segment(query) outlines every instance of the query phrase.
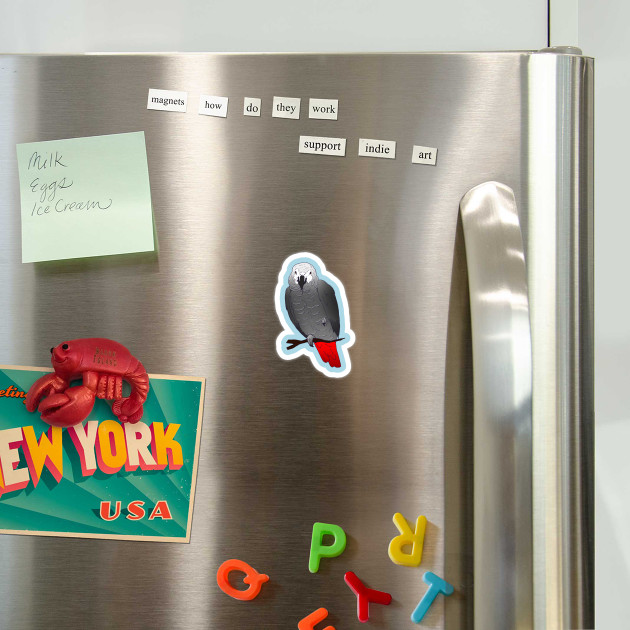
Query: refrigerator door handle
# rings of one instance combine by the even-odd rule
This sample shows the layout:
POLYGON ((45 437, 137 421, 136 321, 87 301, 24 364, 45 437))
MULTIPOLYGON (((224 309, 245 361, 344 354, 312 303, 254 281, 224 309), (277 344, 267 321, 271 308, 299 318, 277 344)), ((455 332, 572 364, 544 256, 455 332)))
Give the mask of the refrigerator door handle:
POLYGON ((532 530, 532 355, 527 278, 522 234, 514 194, 509 187, 497 182, 485 182, 469 191, 460 202, 468 271, 472 327, 474 410, 474 627, 485 630, 531 629, 533 625, 532 530))

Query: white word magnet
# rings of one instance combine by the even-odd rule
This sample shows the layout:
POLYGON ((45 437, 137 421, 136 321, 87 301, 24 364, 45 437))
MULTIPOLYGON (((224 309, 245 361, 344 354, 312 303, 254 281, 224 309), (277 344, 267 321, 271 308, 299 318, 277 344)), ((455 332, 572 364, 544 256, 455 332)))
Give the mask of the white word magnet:
POLYGON ((338 99, 321 99, 311 98, 309 101, 309 118, 316 119, 324 119, 337 120, 338 114, 338 99))
POLYGON ((243 115, 248 116, 261 116, 261 98, 244 97, 243 115))
POLYGON ((219 117, 227 117, 228 107, 228 98, 219 96, 201 95, 200 97, 198 114, 219 117))
POLYGON ((149 89, 147 104, 147 109, 180 112, 184 113, 187 109, 187 92, 169 90, 149 89))
POLYGON ((396 141, 392 141, 371 139, 362 139, 359 139, 358 156, 367 157, 371 157, 391 159, 395 159, 396 151, 396 141))
POLYGON ((345 156, 346 144, 346 138, 340 138, 316 137, 308 136, 300 136, 299 145, 299 153, 316 154, 338 156, 345 156))
POLYGON ((280 118, 299 119, 300 117, 300 106, 301 98, 296 98, 274 96, 272 108, 272 117, 280 118))
POLYGON ((437 148, 431 147, 420 146, 414 145, 412 155, 412 163, 416 164, 435 165, 437 156, 437 148))

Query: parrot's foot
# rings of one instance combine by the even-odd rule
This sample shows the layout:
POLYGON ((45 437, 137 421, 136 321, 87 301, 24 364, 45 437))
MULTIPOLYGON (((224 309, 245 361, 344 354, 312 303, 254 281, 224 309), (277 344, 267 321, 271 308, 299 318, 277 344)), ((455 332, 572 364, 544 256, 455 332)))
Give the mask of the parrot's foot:
POLYGON ((314 336, 312 335, 308 335, 307 340, 309 346, 313 347, 314 343, 314 336))

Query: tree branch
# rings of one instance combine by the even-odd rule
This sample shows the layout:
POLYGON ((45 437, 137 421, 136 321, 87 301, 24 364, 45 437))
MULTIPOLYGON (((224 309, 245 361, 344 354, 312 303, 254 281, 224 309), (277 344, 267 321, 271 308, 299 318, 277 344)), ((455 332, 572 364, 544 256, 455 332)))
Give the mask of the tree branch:
MULTIPOLYGON (((307 339, 300 340, 294 339, 290 339, 286 341, 287 345, 287 350, 291 350, 300 345, 308 342, 307 339)), ((317 338, 313 338, 313 343, 335 343, 344 339, 345 338, 339 338, 335 340, 325 340, 317 338)))

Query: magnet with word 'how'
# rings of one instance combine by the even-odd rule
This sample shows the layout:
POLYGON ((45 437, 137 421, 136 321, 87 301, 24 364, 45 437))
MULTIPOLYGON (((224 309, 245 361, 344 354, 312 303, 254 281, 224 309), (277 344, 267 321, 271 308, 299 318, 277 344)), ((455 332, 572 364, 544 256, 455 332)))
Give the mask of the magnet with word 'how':
POLYGON ((248 564, 243 561, 236 559, 228 559, 219 568, 217 574, 217 583, 223 592, 236 599, 244 601, 250 601, 257 597, 261 589, 263 584, 269 580, 269 576, 259 573, 248 564), (250 587, 245 590, 240 590, 233 587, 229 581, 229 573, 233 571, 239 571, 246 574, 242 581, 250 587))

